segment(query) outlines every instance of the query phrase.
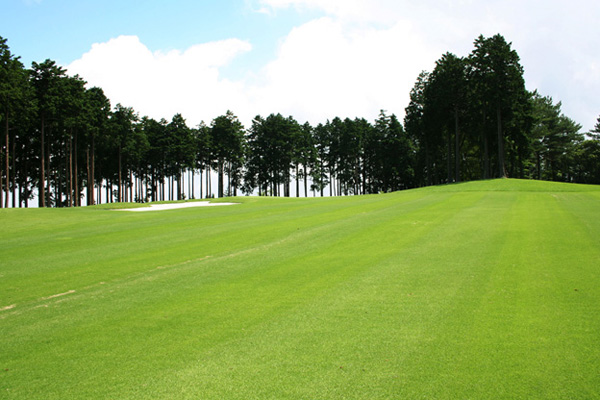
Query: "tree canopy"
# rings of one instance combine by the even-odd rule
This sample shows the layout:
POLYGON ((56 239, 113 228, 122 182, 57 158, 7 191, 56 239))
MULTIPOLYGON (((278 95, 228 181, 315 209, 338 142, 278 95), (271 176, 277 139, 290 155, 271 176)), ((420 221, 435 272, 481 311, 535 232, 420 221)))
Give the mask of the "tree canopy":
POLYGON ((382 110, 374 121, 336 117, 314 125, 275 112, 265 117, 257 115, 246 129, 231 110, 207 123, 190 128, 182 114, 175 114, 170 121, 141 116, 132 108, 119 104, 113 107, 101 88, 88 86, 82 77, 74 76, 51 60, 35 63, 28 70, 10 50, 6 39, 0 38, 0 206, 25 207, 37 196, 39 207, 60 207, 118 201, 150 201, 237 195, 239 189, 248 194, 280 196, 353 195, 393 191, 429 185, 506 176, 571 182, 600 183, 600 116, 593 130, 584 135, 579 124, 561 113, 561 103, 526 88, 519 56, 513 46, 500 34, 488 38, 481 36, 475 39, 472 53, 462 57, 448 52, 442 55, 431 72, 423 71, 417 78, 402 123, 396 115, 382 110), (212 186, 213 173, 217 178, 216 191, 212 186))

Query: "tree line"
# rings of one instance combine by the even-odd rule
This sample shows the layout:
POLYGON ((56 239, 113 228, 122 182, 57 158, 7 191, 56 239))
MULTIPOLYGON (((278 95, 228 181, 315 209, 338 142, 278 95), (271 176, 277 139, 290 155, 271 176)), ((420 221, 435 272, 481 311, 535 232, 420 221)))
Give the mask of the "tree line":
POLYGON ((475 40, 473 52, 464 58, 447 52, 438 60, 433 71, 420 73, 411 92, 403 123, 395 116, 382 111, 374 123, 361 118, 334 119, 313 126, 279 114, 255 117, 247 129, 230 110, 207 124, 189 127, 181 114, 176 114, 170 121, 141 117, 131 108, 118 104, 113 107, 101 88, 91 87, 79 76, 71 76, 51 59, 27 68, 10 51, 6 39, 0 37, 0 120, 4 131, 0 159, 0 206, 24 207, 36 196, 40 207, 58 207, 87 205, 109 202, 135 201, 139 202, 258 193, 262 195, 291 196, 293 184, 296 196, 352 195, 393 191, 429 185, 505 176, 600 184, 600 116, 594 129, 586 135, 580 132, 581 126, 562 114, 560 102, 556 103, 549 97, 526 90, 518 54, 500 34, 489 38, 481 36, 475 40), (213 174, 217 179, 213 190, 213 174))
POLYGON ((588 137, 580 132, 582 126, 561 113, 561 102, 554 103, 551 97, 526 90, 518 54, 500 34, 489 38, 481 36, 475 39, 473 53, 462 58, 448 52, 438 60, 433 71, 420 74, 410 94, 410 105, 406 108, 405 131, 416 142, 416 161, 417 181, 426 185, 467 180, 510 176, 510 177, 599 184, 598 163, 600 156, 600 119, 588 137))

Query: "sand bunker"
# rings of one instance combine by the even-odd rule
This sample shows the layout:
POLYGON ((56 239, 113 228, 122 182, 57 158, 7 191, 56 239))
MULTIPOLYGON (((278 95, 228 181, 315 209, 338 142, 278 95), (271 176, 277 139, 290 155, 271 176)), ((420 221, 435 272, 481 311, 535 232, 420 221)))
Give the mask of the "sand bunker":
POLYGON ((149 211, 157 211, 177 209, 184 208, 197 207, 218 206, 222 206, 235 205, 240 203, 211 203, 207 201, 200 201, 196 202, 177 203, 165 204, 152 204, 148 207, 145 207, 116 210, 119 211, 144 212, 149 211))

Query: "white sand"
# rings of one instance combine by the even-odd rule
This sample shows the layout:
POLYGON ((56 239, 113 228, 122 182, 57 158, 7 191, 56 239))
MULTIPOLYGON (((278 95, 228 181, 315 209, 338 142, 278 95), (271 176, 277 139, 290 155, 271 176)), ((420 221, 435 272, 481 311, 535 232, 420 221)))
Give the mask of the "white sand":
POLYGON ((240 203, 211 203, 207 201, 199 201, 197 202, 174 203, 168 204, 152 204, 148 207, 144 207, 127 209, 121 209, 116 211, 128 211, 137 212, 156 211, 177 209, 184 208, 196 207, 219 206, 223 206, 239 204, 240 203))

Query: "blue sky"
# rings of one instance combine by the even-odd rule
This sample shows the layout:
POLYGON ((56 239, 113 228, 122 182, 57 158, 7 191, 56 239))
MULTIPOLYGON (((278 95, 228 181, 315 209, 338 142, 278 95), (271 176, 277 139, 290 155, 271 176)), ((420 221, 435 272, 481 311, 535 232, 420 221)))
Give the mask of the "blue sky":
POLYGON ((317 13, 279 10, 276 17, 258 12, 256 5, 244 0, 195 1, 191 0, 162 1, 158 0, 130 1, 126 0, 3 0, 3 14, 10 16, 3 20, 0 34, 8 39, 13 53, 20 55, 27 67, 33 62, 50 58, 66 66, 89 50, 93 43, 105 42, 121 35, 137 35, 144 44, 153 50, 185 49, 195 44, 220 40, 234 37, 252 41, 255 55, 251 63, 274 56, 277 49, 277 41, 271 39, 285 36, 291 28, 308 20, 317 13))
POLYGON ((211 120, 231 108, 247 126, 255 115, 276 112, 294 116, 301 122, 317 123, 336 116, 375 118, 381 108, 403 117, 409 93, 420 70, 432 70, 435 62, 446 50, 465 57, 472 49, 473 40, 479 35, 503 34, 520 55, 528 88, 562 101, 564 113, 583 125, 584 130, 591 130, 600 112, 600 36, 600 3, 586 0, 450 0, 198 0, 145 1, 105 0, 2 0, 2 20, 0 36, 7 38, 12 52, 20 56, 26 67, 50 57, 65 66, 71 74, 79 73, 90 85, 102 87, 114 106, 119 102, 149 116, 170 119, 174 113, 181 112, 190 125, 211 120))

